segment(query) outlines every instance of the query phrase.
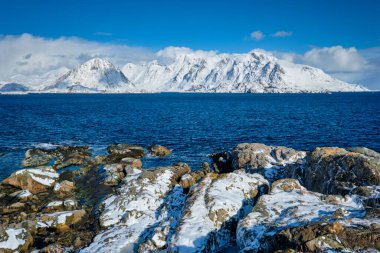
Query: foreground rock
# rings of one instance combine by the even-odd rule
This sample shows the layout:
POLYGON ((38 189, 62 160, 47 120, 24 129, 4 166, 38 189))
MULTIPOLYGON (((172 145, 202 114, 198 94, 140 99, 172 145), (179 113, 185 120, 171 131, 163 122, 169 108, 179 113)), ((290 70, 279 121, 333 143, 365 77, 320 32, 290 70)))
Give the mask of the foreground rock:
POLYGON ((171 150, 164 146, 158 145, 152 145, 154 146, 149 146, 148 149, 151 153, 153 155, 163 157, 171 154, 172 152, 171 150))
POLYGON ((33 238, 31 234, 24 228, 4 228, 0 227, 0 252, 6 253, 17 252, 27 252, 27 251, 33 243, 33 238))
POLYGON ((278 179, 284 178, 286 176, 285 169, 291 165, 298 167, 304 165, 306 153, 302 151, 297 151, 291 148, 276 146, 268 146, 258 143, 241 143, 231 153, 231 161, 233 169, 244 169, 248 172, 253 173, 259 173, 265 176, 265 178, 272 182, 278 179))
MULTIPOLYGON (((152 227, 165 219, 170 219, 170 215, 168 215, 168 209, 159 207, 164 207, 167 202, 167 197, 173 190, 180 179, 185 174, 190 172, 190 168, 185 164, 180 164, 176 166, 160 168, 149 171, 132 168, 128 171, 126 176, 116 194, 109 197, 102 203, 103 207, 99 220, 101 226, 107 229, 96 236, 92 244, 80 252, 133 252, 134 247, 137 247, 138 242, 143 241, 146 233, 152 227)), ((172 200, 177 201, 178 197, 172 200)), ((174 202, 170 205, 176 205, 174 202)))
POLYGON ((218 175, 213 173, 208 174, 191 192, 186 202, 185 209, 170 245, 170 251, 175 252, 217 252, 235 241, 235 232, 236 225, 240 218, 244 217, 254 204, 256 198, 267 191, 269 187, 268 181, 258 174, 247 174, 242 170, 238 170, 231 173, 218 175))
MULTIPOLYGON (((348 194, 357 187, 365 187, 377 185, 380 185, 380 154, 371 150, 363 148, 357 148, 350 151, 340 148, 316 148, 309 157, 305 171, 304 182, 306 187, 310 190, 320 192, 326 194, 348 194)), ((355 191, 360 194, 360 189, 355 191)))
POLYGON ((70 226, 71 226, 79 222, 84 218, 86 214, 86 210, 76 210, 72 211, 67 211, 51 213, 44 214, 38 218, 37 228, 42 229, 47 229, 45 228, 54 229, 60 233, 70 230, 70 226))
POLYGON ((87 148, 69 147, 55 147, 48 149, 28 150, 24 164, 29 166, 47 163, 51 165, 27 168, 14 173, 0 184, 0 252, 201 252, 218 252, 226 250, 250 252, 270 252, 278 250, 302 252, 380 250, 380 216, 379 153, 363 148, 346 150, 337 148, 319 148, 307 153, 284 147, 274 147, 256 143, 248 144, 239 144, 232 152, 224 152, 211 155, 213 163, 213 170, 205 162, 199 170, 192 170, 185 163, 156 169, 142 168, 141 158, 145 150, 140 146, 124 144, 115 144, 108 147, 109 154, 87 157, 87 148), (63 167, 81 163, 75 170, 56 170, 63 167), (270 184, 272 189, 266 196, 270 184), (338 194, 342 196, 320 194, 338 194))
POLYGON ((239 222, 237 234, 237 242, 240 249, 245 252, 272 252, 278 250, 293 249, 299 251, 319 251, 329 249, 343 250, 349 245, 351 249, 380 248, 380 235, 376 225, 380 221, 378 217, 373 219, 362 219, 366 212, 357 196, 345 197, 330 195, 324 195, 308 191, 294 179, 283 179, 273 183, 270 194, 262 196, 249 215, 239 222))
POLYGON ((46 191, 50 188, 52 188, 57 180, 59 176, 51 166, 41 166, 43 167, 38 167, 31 169, 25 169, 14 172, 12 175, 4 180, 3 183, 11 185, 21 189, 27 190, 34 194, 46 191))

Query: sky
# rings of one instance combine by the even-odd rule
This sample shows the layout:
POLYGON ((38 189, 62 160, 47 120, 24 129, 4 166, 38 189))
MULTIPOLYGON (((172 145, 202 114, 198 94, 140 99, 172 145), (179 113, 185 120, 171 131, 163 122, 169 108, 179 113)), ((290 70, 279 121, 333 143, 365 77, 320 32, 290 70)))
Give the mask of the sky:
POLYGON ((73 0, 0 0, 0 33, 0 80, 7 80, 15 75, 27 73, 37 75, 61 66, 70 68, 82 60, 95 55, 108 56, 120 64, 126 64, 122 61, 138 62, 153 59, 156 52, 167 47, 186 47, 195 50, 214 51, 222 53, 245 53, 257 48, 271 52, 281 58, 322 68, 326 72, 343 80, 362 84, 373 89, 380 89, 380 42, 380 1, 374 0, 312 0, 274 0, 258 1, 236 0, 230 1, 218 0, 194 0, 190 1, 158 0, 154 1, 88 0, 77 1, 73 0), (34 66, 28 69, 27 62, 33 60, 34 66), (59 54, 62 59, 52 58, 52 54, 59 54), (18 56, 24 58, 15 60, 18 56))

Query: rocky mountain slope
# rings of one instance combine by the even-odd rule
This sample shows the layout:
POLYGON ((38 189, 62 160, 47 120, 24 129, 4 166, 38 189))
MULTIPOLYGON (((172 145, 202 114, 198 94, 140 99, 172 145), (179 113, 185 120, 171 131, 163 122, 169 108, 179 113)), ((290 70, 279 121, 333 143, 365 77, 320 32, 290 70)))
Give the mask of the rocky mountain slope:
POLYGON ((155 61, 142 65, 128 64, 122 69, 126 76, 140 89, 148 91, 177 91, 208 92, 273 93, 296 92, 317 92, 340 91, 366 91, 364 87, 349 84, 338 80, 328 75, 319 69, 304 65, 294 64, 286 61, 280 60, 272 56, 259 51, 253 51, 247 54, 223 54, 201 55, 195 53, 181 54, 173 58, 171 63, 165 65, 155 61))
MULTIPOLYGON (((187 164, 179 163, 172 166, 155 168, 143 168, 140 159, 145 156, 146 149, 140 146, 125 144, 113 144, 108 147, 108 154, 91 156, 89 147, 67 147, 37 148, 28 150, 22 163, 25 169, 14 172, 0 184, 0 252, 16 252, 99 252, 220 252, 228 248, 232 252, 380 252, 380 153, 364 148, 349 149, 324 147, 305 152, 279 146, 268 146, 257 143, 242 143, 227 152, 212 154, 213 168, 204 163, 201 170, 193 171, 187 164)), ((151 155, 166 155, 151 149, 151 155)))
POLYGON ((0 92, 8 93, 9 92, 25 92, 29 91, 29 88, 26 86, 22 84, 14 83, 5 83, 7 84, 0 85, 0 92))
POLYGON ((125 76, 124 74, 109 61, 105 59, 95 58, 84 63, 62 76, 52 85, 48 86, 43 89, 44 92, 86 92, 90 93, 103 92, 128 92, 134 89, 134 85, 125 76))

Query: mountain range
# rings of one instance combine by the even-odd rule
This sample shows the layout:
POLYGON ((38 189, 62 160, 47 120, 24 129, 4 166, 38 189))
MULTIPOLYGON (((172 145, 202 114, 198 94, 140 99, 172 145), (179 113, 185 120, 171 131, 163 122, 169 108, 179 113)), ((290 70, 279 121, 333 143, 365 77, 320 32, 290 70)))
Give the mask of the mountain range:
POLYGON ((37 87, 29 85, 4 84, 0 86, 0 92, 17 92, 68 93, 76 92, 81 93, 122 93, 167 92, 217 92, 240 93, 285 93, 320 92, 368 91, 365 87, 344 82, 336 79, 327 74, 320 69, 304 65, 289 62, 257 50, 244 54, 221 54, 201 55, 193 53, 181 54, 174 57, 166 64, 156 60, 151 62, 140 64, 127 63, 121 70, 111 63, 108 59, 96 58, 89 60, 64 74, 58 78, 37 87))

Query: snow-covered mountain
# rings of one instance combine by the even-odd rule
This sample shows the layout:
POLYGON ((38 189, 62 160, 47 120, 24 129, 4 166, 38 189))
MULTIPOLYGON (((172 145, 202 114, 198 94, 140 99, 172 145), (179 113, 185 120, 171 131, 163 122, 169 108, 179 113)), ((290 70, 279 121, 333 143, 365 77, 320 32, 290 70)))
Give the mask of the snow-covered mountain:
MULTIPOLYGON (((258 50, 254 50, 246 54, 229 54, 201 53, 193 51, 163 57, 158 52, 157 56, 161 61, 157 60, 143 64, 128 63, 121 70, 113 65, 109 60, 98 58, 92 59, 78 66, 70 71, 64 67, 37 77, 29 78, 32 82, 27 86, 28 92, 63 93, 75 92, 88 93, 106 92, 113 93, 146 92, 242 92, 267 93, 322 92, 347 91, 368 91, 365 87, 351 84, 335 79, 320 69, 283 60, 278 59, 272 55, 258 50), (161 62, 169 62, 165 64, 161 62)), ((28 80, 28 78, 15 76, 15 80, 28 80)))
POLYGON ((134 86, 123 73, 108 60, 99 58, 94 58, 80 65, 62 76, 52 85, 47 86, 42 90, 45 92, 86 92, 90 93, 94 92, 129 92, 134 90, 134 86))
POLYGON ((123 69, 124 74, 135 84, 137 89, 148 91, 177 91, 182 92, 186 91, 201 92, 253 92, 257 93, 268 92, 274 93, 293 92, 318 92, 341 91, 366 91, 367 89, 361 86, 349 84, 334 78, 325 73, 320 69, 314 68, 309 66, 297 64, 278 59, 273 56, 260 51, 253 51, 247 54, 213 54, 201 55, 194 53, 182 54, 175 57, 173 62, 167 65, 154 61, 143 65, 127 64, 123 69))

